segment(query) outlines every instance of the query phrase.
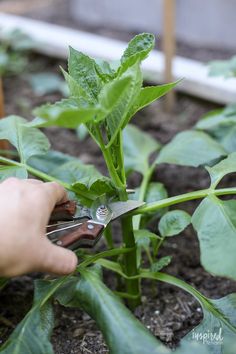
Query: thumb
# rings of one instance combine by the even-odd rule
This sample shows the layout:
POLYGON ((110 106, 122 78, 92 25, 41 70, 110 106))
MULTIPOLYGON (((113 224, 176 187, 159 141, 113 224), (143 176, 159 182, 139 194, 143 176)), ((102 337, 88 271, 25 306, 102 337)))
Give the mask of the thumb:
POLYGON ((64 248, 59 246, 53 245, 50 241, 46 240, 45 241, 45 245, 40 249, 43 249, 43 253, 42 258, 40 266, 39 264, 40 271, 51 273, 59 275, 66 275, 72 273, 76 268, 78 261, 77 257, 73 251, 64 248))

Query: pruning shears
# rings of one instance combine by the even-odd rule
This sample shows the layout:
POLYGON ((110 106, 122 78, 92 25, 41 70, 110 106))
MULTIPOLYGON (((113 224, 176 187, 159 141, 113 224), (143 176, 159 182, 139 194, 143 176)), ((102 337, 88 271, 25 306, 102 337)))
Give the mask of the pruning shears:
POLYGON ((79 248, 90 248, 94 247, 101 237, 103 232, 108 225, 114 220, 136 209, 144 204, 143 202, 130 200, 124 202, 120 201, 114 202, 110 201, 104 196, 94 201, 90 208, 85 207, 71 200, 65 203, 56 206, 52 212, 46 235, 52 242, 59 246, 75 250, 79 248))

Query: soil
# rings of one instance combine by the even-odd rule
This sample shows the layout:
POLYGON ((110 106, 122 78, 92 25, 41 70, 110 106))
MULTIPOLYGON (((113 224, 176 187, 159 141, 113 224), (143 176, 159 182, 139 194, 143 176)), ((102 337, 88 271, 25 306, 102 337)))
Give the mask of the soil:
MULTIPOLYGON (((179 341, 184 335, 201 321, 202 311, 198 303, 190 296, 177 288, 161 283, 156 284, 156 294, 151 293, 149 283, 143 281, 143 304, 136 309, 135 314, 150 330, 155 336, 171 347, 175 347, 179 341)), ((174 275, 188 282, 210 298, 218 298, 236 291, 236 283, 227 279, 212 276, 204 271, 200 264, 198 239, 190 226, 181 236, 174 237, 163 246, 160 256, 172 255, 172 263, 164 270, 168 273, 174 275)), ((165 113, 162 99, 136 115, 133 122, 157 139, 162 143, 166 143, 177 133, 183 130, 190 129, 203 114, 217 107, 214 104, 184 95, 178 94, 176 107, 173 113, 165 113)), ((109 353, 98 329, 91 318, 79 310, 63 308, 55 303, 56 322, 52 340, 56 354, 66 354, 109 353)), ((34 274, 12 279, 0 294, 0 342, 4 342, 12 330, 23 317, 32 303, 34 278, 38 276, 34 274)), ((21 77, 5 78, 4 83, 6 107, 6 114, 16 114, 31 119, 31 109, 45 102, 59 100, 61 95, 57 93, 39 98, 33 93, 29 83, 21 77)), ((81 143, 73 130, 51 128, 44 130, 52 143, 52 148, 78 157, 87 163, 94 163, 101 172, 106 173, 103 161, 97 146, 88 137, 81 143)), ((175 195, 207 187, 209 183, 208 175, 201 169, 172 166, 160 166, 152 179, 166 184, 169 195, 175 195)), ((48 71, 59 72, 58 65, 67 65, 63 62, 33 55, 30 61, 30 71, 48 71)), ((198 202, 189 202, 180 207, 191 213, 197 206, 198 202)), ((136 186, 141 178, 137 175, 132 175, 130 182, 130 187, 136 186)), ((111 273, 105 273, 104 277, 107 284, 113 284, 113 279, 111 273)), ((101 241, 100 248, 104 247, 101 241)))

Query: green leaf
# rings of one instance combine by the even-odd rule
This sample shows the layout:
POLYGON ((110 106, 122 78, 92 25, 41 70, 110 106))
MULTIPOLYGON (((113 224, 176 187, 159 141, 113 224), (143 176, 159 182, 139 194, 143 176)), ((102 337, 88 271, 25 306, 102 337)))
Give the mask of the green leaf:
POLYGON ((55 169, 70 161, 72 161, 83 164, 82 163, 79 159, 74 157, 67 154, 62 153, 58 151, 53 150, 49 150, 45 155, 39 156, 35 156, 31 157, 28 161, 28 165, 33 167, 45 173, 50 175, 55 169))
MULTIPOLYGON (((122 85, 118 90, 115 85, 112 93, 115 99, 113 99, 115 104, 111 105, 112 110, 108 111, 107 109, 107 115, 105 121, 107 131, 108 147, 112 144, 120 130, 124 128, 128 122, 127 118, 127 114, 130 108, 137 96, 142 85, 142 76, 139 64, 136 63, 115 80, 103 87, 105 88, 110 86, 114 86, 117 79, 117 86, 120 81, 127 85, 122 89, 122 85)), ((104 102, 100 101, 101 106, 104 107, 104 102)))
POLYGON ((230 173, 236 172, 236 152, 229 155, 228 156, 228 157, 212 167, 206 167, 206 168, 210 175, 211 181, 211 186, 215 188, 224 176, 230 173))
POLYGON ((156 100, 160 98, 166 94, 176 86, 180 81, 179 79, 179 81, 167 84, 155 86, 150 86, 142 88, 140 92, 130 110, 128 114, 128 119, 129 121, 131 117, 133 117, 135 113, 147 106, 156 100))
POLYGON ((94 102, 96 102, 98 94, 101 88, 101 80, 97 72, 97 65, 95 61, 86 55, 70 47, 70 54, 68 62, 68 69, 69 73, 72 77, 84 90, 94 102))
POLYGON ((93 119, 102 112, 98 106, 94 106, 84 105, 79 106, 75 99, 70 98, 68 99, 64 99, 53 104, 46 104, 37 108, 32 112, 38 117, 42 119, 35 122, 36 126, 40 127, 55 126, 59 126, 67 128, 77 128, 81 124, 85 123, 93 119))
POLYGON ((63 74, 69 89, 70 96, 75 99, 78 98, 83 98, 88 102, 93 102, 93 101, 87 91, 82 87, 80 85, 74 78, 70 75, 61 67, 61 70, 63 74))
POLYGON ((110 354, 158 354, 165 353, 165 347, 153 337, 149 331, 141 324, 115 295, 105 286, 101 280, 97 270, 85 269, 81 271, 81 280, 76 279, 65 285, 66 291, 58 293, 57 298, 62 305, 73 307, 80 307, 92 317, 101 331, 108 346, 110 354))
POLYGON ((193 214, 192 221, 194 227, 197 232, 200 244, 201 258, 201 262, 204 268, 209 272, 216 275, 230 277, 236 280, 236 261, 235 257, 236 251, 236 200, 232 200, 222 201, 213 195, 204 199, 193 214))
POLYGON ((62 78, 58 75, 54 73, 48 72, 43 72, 39 73, 35 73, 28 76, 27 75, 27 79, 31 86, 33 91, 36 95, 41 96, 54 93, 57 92, 62 93, 60 94, 68 96, 68 90, 65 83, 62 78))
POLYGON ((35 290, 34 303, 32 309, 27 313, 25 317, 18 325, 4 345, 0 348, 0 353, 7 354, 45 354, 54 354, 50 341, 50 337, 52 333, 54 319, 53 316, 52 307, 50 303, 50 298, 58 288, 62 285, 66 278, 61 278, 52 282, 48 282, 39 280, 35 282, 35 290))
POLYGON ((94 166, 90 165, 85 165, 78 160, 72 160, 51 171, 51 175, 64 182, 66 182, 72 185, 74 191, 77 195, 78 199, 83 203, 83 202, 87 205, 89 205, 89 201, 93 200, 105 193, 110 194, 108 193, 114 194, 115 188, 110 179, 101 175, 94 166))
POLYGON ((177 235, 183 231, 191 222, 191 217, 187 212, 180 210, 172 210, 163 215, 159 223, 159 230, 162 236, 164 237, 168 237, 177 235))
POLYGON ((147 33, 143 33, 136 36, 129 42, 128 46, 123 55, 121 59, 121 66, 118 70, 122 72, 124 71, 129 67, 131 66, 138 61, 140 62, 146 58, 150 52, 154 47, 155 43, 155 37, 151 34, 147 33))
POLYGON ((160 149, 160 144, 155 140, 148 134, 141 131, 140 129, 133 125, 128 125, 125 129, 123 133, 123 141, 124 157, 126 172, 128 173, 132 171, 137 171, 144 175, 149 167, 149 158, 152 153, 160 149))
POLYGON ((26 179, 28 175, 27 171, 25 168, 16 166, 1 166, 0 164, 0 181, 2 181, 6 179, 7 178, 12 177, 16 177, 22 179, 26 179))
POLYGON ((144 229, 140 229, 138 230, 134 230, 135 244, 136 242, 137 250, 136 252, 137 256, 137 263, 138 267, 140 266, 141 262, 142 249, 144 249, 148 254, 149 252, 150 241, 151 242, 157 242, 158 240, 158 236, 148 230, 144 229))
POLYGON ((195 128, 205 130, 216 140, 225 148, 227 152, 232 152, 236 151, 236 105, 232 104, 223 109, 213 111, 204 116, 197 124, 195 128))
POLYGON ((212 76, 222 76, 226 78, 235 77, 236 75, 236 56, 234 56, 229 60, 221 60, 213 61, 209 63, 209 75, 212 76))
POLYGON ((222 128, 225 127, 231 127, 236 125, 236 105, 232 104, 223 109, 219 109, 215 110, 209 112, 200 119, 197 123, 195 127, 198 129, 206 130, 212 132, 216 129, 220 127, 222 128))
POLYGON ((186 341, 202 343, 207 345, 210 349, 210 353, 215 354, 228 354, 232 353, 232 346, 228 339, 234 343, 236 342, 236 294, 231 294, 227 296, 220 299, 214 300, 210 300, 210 309, 207 303, 203 302, 203 315, 204 317, 201 323, 189 333, 184 339, 186 341))
POLYGON ((76 132, 77 136, 78 137, 80 141, 84 141, 88 135, 88 130, 85 124, 81 124, 78 128, 77 126, 76 132))
POLYGON ((232 294, 221 299, 216 300, 208 299, 193 287, 181 280, 165 273, 152 273, 144 269, 140 274, 141 278, 155 279, 178 287, 186 291, 197 299, 203 309, 204 317, 202 323, 191 332, 181 341, 181 345, 177 353, 181 354, 182 353, 193 353, 224 354, 230 354, 230 339, 235 342, 236 338, 236 318, 235 314, 236 310, 236 294, 232 294), (200 346, 198 350, 196 349, 199 344, 200 346), (195 346, 195 351, 191 351, 195 346))
POLYGON ((48 150, 50 146, 49 141, 43 133, 37 129, 26 125, 27 121, 20 117, 12 115, 6 118, 0 120, 0 139, 7 139, 17 150, 19 154, 22 163, 26 163, 28 159, 32 156, 37 155, 41 155, 45 154, 48 150))
POLYGON ((8 282, 8 279, 0 277, 0 290, 1 290, 5 287, 8 282))
POLYGON ((170 256, 166 256, 161 258, 156 262, 154 262, 151 266, 150 271, 156 273, 154 272, 159 272, 161 270, 165 267, 169 265, 171 262, 172 257, 170 256))
POLYGON ((194 131, 185 131, 176 135, 172 141, 163 147, 156 161, 158 164, 162 163, 176 164, 178 165, 199 167, 197 166, 209 164, 212 161, 217 159, 227 154, 223 147, 206 134, 202 132, 194 131))
POLYGON ((145 249, 149 247, 151 239, 152 240, 157 240, 157 238, 156 234, 153 233, 148 230, 144 229, 140 229, 138 230, 134 230, 134 234, 136 243, 139 247, 143 247, 145 249))
POLYGON ((102 81, 106 83, 107 82, 108 82, 114 78, 115 78, 116 74, 115 70, 113 70, 108 62, 100 59, 97 59, 95 60, 96 64, 96 69, 97 73, 102 81))

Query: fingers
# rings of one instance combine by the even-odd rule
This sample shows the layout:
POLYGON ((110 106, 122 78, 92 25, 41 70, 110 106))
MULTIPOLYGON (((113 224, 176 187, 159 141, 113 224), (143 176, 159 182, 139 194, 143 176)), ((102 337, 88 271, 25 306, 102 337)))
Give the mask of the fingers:
POLYGON ((66 275, 72 273, 76 268, 78 261, 77 257, 73 251, 64 248, 59 246, 53 245, 48 239, 44 239, 40 246, 40 253, 38 253, 39 257, 37 268, 38 271, 55 274, 60 275, 66 275))
POLYGON ((68 196, 66 190, 59 184, 55 182, 46 182, 48 183, 44 183, 43 186, 44 190, 48 193, 49 199, 48 201, 50 205, 50 209, 52 210, 54 208, 55 204, 60 204, 65 202, 68 201, 68 196))

